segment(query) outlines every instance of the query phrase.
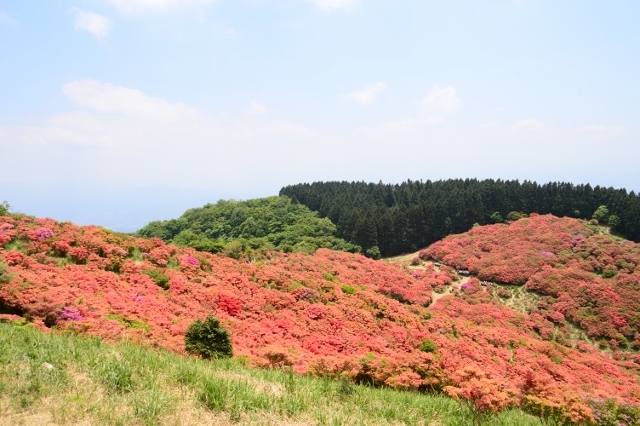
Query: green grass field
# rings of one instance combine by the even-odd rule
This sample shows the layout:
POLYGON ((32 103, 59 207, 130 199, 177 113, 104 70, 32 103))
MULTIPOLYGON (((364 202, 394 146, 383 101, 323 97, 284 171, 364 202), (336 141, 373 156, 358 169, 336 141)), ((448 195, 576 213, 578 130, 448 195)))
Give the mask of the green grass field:
MULTIPOLYGON (((286 371, 250 369, 242 359, 208 361, 185 357, 164 351, 145 348, 126 342, 107 344, 98 339, 69 334, 44 334, 28 326, 0 322, 0 425, 155 425, 225 425, 236 424, 259 425, 473 425, 471 410, 447 397, 363 386, 328 379, 298 376, 286 371)), ((541 421, 518 410, 513 410, 490 416, 483 425, 540 425, 541 421)))

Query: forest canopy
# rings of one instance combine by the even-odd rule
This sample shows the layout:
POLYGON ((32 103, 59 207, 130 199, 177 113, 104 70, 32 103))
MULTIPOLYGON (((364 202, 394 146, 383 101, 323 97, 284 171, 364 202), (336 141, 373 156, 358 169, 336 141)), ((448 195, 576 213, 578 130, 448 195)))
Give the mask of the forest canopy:
POLYGON ((183 247, 192 247, 202 251, 215 252, 224 251, 233 257, 237 257, 243 252, 276 250, 287 252, 301 251, 312 252, 319 248, 329 248, 352 252, 360 252, 359 247, 335 236, 337 230, 336 225, 326 218, 321 218, 302 204, 293 202, 289 197, 274 196, 244 201, 224 200, 198 208, 189 209, 180 218, 163 221, 153 221, 135 233, 142 237, 156 237, 183 247))
POLYGON ((431 244, 450 234, 465 232, 475 225, 482 225, 517 219, 531 213, 601 220, 607 217, 612 230, 636 242, 640 241, 640 198, 633 191, 595 186, 553 182, 542 185, 529 181, 459 179, 435 181, 407 181, 400 184, 353 182, 320 182, 298 184, 282 188, 279 194, 291 197, 337 225, 337 236, 362 247, 365 253, 376 249, 384 257, 418 250, 431 244), (601 205, 607 210, 605 215, 601 205))

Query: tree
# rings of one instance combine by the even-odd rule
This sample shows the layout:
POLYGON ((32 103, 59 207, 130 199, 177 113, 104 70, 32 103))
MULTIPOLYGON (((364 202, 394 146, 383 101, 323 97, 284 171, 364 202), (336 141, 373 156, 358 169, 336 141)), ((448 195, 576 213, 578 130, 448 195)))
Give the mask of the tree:
POLYGON ((620 224, 621 223, 620 218, 616 215, 610 215, 608 221, 609 226, 613 229, 617 228, 620 224))
POLYGON ((185 349, 188 353, 198 355, 206 359, 227 358, 232 357, 232 345, 228 331, 221 325, 218 319, 209 314, 204 321, 197 319, 189 326, 185 334, 185 349))
POLYGON ((2 201, 4 202, 0 203, 0 216, 5 216, 9 214, 10 205, 9 204, 7 201, 2 201))
POLYGON ((366 256, 373 259, 377 259, 376 260, 381 258, 381 253, 378 247, 379 246, 374 246, 366 250, 366 256))
POLYGON ((492 214, 491 214, 490 218, 493 223, 503 223, 504 221, 504 220, 501 214, 497 211, 492 214))
POLYGON ((592 218, 598 220, 598 222, 602 223, 606 223, 608 221, 609 217, 609 211, 606 205, 600 205, 597 209, 593 214, 592 218))

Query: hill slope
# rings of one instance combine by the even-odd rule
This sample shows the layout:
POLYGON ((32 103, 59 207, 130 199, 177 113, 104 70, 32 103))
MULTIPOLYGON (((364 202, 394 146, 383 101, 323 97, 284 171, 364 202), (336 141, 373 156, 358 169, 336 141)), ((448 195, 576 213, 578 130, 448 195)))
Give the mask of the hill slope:
POLYGON ((238 257, 241 251, 246 253, 276 250, 288 252, 297 251, 312 252, 319 248, 330 248, 353 252, 359 252, 361 248, 336 237, 336 227, 329 219, 321 218, 302 204, 292 202, 290 198, 275 196, 244 201, 221 200, 214 204, 208 204, 200 208, 189 209, 180 218, 163 221, 153 221, 138 231, 135 235, 150 238, 155 237, 185 247, 193 247, 199 250, 216 253, 226 248, 226 252, 238 257))
MULTIPOLYGON (((2 217, 0 221, 0 282, 0 309, 6 315, 21 315, 40 328, 68 329, 115 340, 123 335, 147 345, 157 345, 182 353, 184 331, 193 320, 214 313, 231 332, 236 355, 245 356, 256 366, 291 367, 295 372, 330 376, 403 389, 440 390, 468 402, 479 411, 498 410, 515 404, 534 412, 574 421, 593 421, 591 405, 600 398, 614 398, 621 402, 639 404, 640 390, 632 361, 616 360, 584 343, 574 348, 544 339, 536 317, 501 306, 493 295, 474 281, 459 293, 442 298, 430 306, 433 288, 440 289, 459 279, 454 269, 429 267, 418 271, 348 253, 322 249, 314 253, 271 253, 262 259, 249 262, 165 244, 160 239, 145 239, 116 234, 97 227, 80 227, 47 219, 2 217)), ((535 217, 528 222, 548 221, 573 238, 582 225, 577 220, 535 217)), ((446 258, 436 246, 424 256, 446 258)))
POLYGON ((474 223, 485 225, 517 217, 522 213, 534 213, 590 219, 601 205, 608 206, 608 212, 600 218, 606 222, 610 214, 615 217, 611 222, 617 231, 634 241, 640 241, 640 197, 632 191, 588 185, 575 185, 563 182, 552 182, 541 185, 530 181, 516 181, 463 179, 450 179, 438 181, 407 181, 400 184, 353 182, 318 182, 288 186, 281 189, 279 194, 294 198, 337 225, 338 236, 361 246, 364 252, 375 246, 386 257, 414 251, 433 243, 450 234, 464 232, 470 229, 474 223))

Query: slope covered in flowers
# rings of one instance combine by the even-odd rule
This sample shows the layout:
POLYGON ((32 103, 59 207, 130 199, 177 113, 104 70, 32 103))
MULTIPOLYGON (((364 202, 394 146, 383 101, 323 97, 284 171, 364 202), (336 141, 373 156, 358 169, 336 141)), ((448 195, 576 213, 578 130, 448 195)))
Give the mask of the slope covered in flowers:
MULTIPOLYGON (((442 298, 430 306, 433 288, 442 288, 458 278, 454 270, 446 267, 417 271, 358 255, 321 249, 314 254, 296 253, 272 253, 259 261, 239 260, 166 244, 158 239, 134 238, 91 226, 81 227, 48 219, 1 217, 0 230, 0 311, 5 317, 22 316, 42 328, 69 329, 109 339, 128 338, 183 353, 185 331, 192 321, 213 313, 231 332, 235 356, 246 356, 254 365, 275 368, 290 367, 296 372, 332 376, 406 389, 441 389, 452 396, 469 402, 480 412, 518 405, 537 413, 544 413, 575 421, 594 421, 591 402, 610 397, 622 403, 640 404, 640 390, 633 360, 614 359, 586 344, 572 348, 544 338, 536 327, 537 318, 502 306, 473 278, 461 292, 442 298)), ((529 255, 539 263, 538 274, 551 264, 548 256, 536 252, 543 249, 560 256, 545 236, 529 255)), ((574 222, 559 225, 569 237, 588 239, 590 235, 574 222)), ((429 255, 460 267, 464 261, 446 257, 452 254, 437 246, 429 255)), ((529 221, 548 221, 550 226, 561 219, 533 218, 529 221)), ((565 244, 561 234, 558 244, 565 244)), ((483 268, 473 269, 482 275, 483 268)))
POLYGON ((421 253, 421 257, 438 259, 457 268, 466 269, 483 280, 516 285, 524 284, 526 290, 540 296, 535 304, 529 308, 529 317, 534 328, 544 340, 552 339, 569 346, 575 344, 571 338, 571 327, 575 326, 584 331, 590 340, 596 340, 602 348, 611 348, 617 358, 639 359, 634 353, 640 345, 640 244, 606 235, 600 235, 599 229, 574 219, 535 215, 506 225, 500 224, 473 229, 466 233, 447 237, 421 253))

